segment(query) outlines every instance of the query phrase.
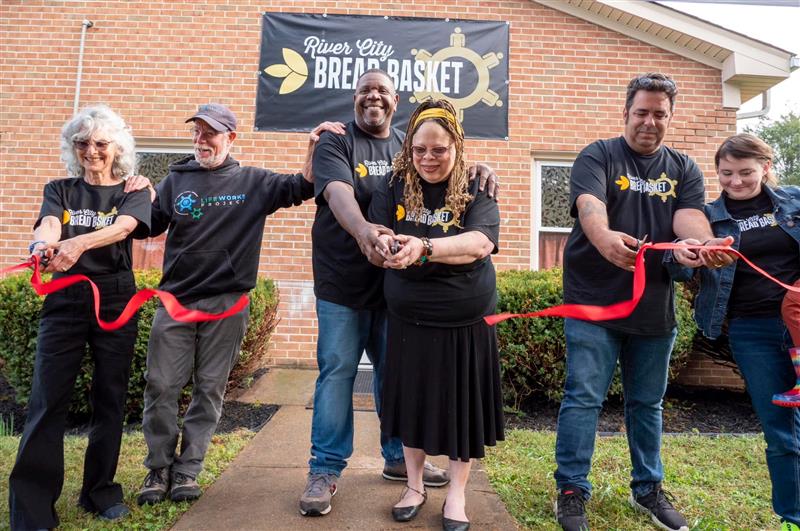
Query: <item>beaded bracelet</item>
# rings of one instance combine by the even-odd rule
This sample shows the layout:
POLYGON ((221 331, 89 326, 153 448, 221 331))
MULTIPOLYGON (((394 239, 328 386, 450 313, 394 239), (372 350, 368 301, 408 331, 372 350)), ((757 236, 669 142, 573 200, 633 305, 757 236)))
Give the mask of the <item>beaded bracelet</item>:
POLYGON ((429 261, 429 257, 431 257, 433 253, 433 245, 429 238, 425 237, 420 237, 423 244, 423 252, 414 265, 420 265, 420 266, 429 261))

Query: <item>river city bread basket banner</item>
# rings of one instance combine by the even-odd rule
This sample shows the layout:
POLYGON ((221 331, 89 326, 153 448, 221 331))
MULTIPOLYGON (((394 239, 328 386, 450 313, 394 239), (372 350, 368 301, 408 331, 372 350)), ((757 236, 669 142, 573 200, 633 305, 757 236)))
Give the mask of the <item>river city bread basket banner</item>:
POLYGON ((257 131, 308 131, 324 120, 348 121, 353 119, 353 96, 356 80, 368 68, 384 69, 394 80, 401 101, 392 124, 404 129, 411 113, 419 103, 432 98, 448 98, 458 110, 467 136, 485 138, 508 138, 508 24, 504 22, 340 15, 264 13, 255 124, 257 131))

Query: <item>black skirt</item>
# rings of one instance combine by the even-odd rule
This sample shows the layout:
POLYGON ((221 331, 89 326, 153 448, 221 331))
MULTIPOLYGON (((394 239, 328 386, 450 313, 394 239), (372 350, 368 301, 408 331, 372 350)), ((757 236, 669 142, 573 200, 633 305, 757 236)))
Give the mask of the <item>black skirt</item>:
POLYGON ((427 455, 446 455, 452 460, 467 461, 471 458, 484 458, 484 448, 504 439, 504 425, 498 349, 495 328, 487 326, 484 321, 463 327, 445 328, 414 325, 390 315, 388 321, 388 332, 381 415, 381 428, 384 433, 401 439, 405 446, 424 450, 427 455))

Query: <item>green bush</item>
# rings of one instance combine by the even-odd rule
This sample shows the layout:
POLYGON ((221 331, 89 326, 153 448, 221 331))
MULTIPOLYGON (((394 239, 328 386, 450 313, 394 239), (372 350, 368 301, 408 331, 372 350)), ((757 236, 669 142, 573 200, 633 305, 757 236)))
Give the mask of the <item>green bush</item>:
MULTIPOLYGON (((0 371, 15 391, 17 403, 27 404, 31 386, 39 316, 43 298, 36 295, 30 286, 30 273, 0 279, 0 371)), ((264 363, 270 336, 277 322, 276 315, 278 300, 277 291, 271 279, 259 279, 256 286, 251 292, 250 320, 238 363, 232 372, 228 387, 242 387, 254 368, 264 363)), ((148 340, 157 303, 157 298, 152 298, 139 309, 138 331, 126 403, 126 420, 133 421, 140 419, 143 407, 144 378, 148 340)), ((85 418, 90 412, 89 399, 93 367, 89 353, 85 357, 73 391, 70 413, 85 418)), ((157 270, 135 272, 138 289, 157 287, 161 273, 157 270)), ((184 391, 184 396, 189 394, 191 382, 184 391)))
MULTIPOLYGON (((529 396, 539 395, 558 402, 563 394, 566 350, 562 318, 535 318, 530 319, 510 319, 497 325, 504 398, 506 404, 517 410, 529 396)), ((497 274, 498 300, 497 312, 526 313, 563 303, 561 268, 539 271, 504 271, 497 274)), ((671 378, 686 364, 696 328, 691 315, 690 303, 682 287, 677 285, 676 310, 679 326, 679 331, 670 365, 671 378)), ((618 373, 609 392, 609 396, 621 396, 622 388, 618 373)))

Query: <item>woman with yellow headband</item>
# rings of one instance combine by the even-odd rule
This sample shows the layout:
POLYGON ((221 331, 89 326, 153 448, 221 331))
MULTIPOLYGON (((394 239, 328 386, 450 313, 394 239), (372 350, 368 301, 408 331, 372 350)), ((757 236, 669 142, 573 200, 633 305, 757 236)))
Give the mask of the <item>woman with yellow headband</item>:
POLYGON ((499 362, 495 330, 481 319, 494 311, 496 300, 496 278, 490 255, 498 251, 499 213, 496 202, 469 182, 464 154, 464 134, 452 104, 443 100, 422 103, 410 118, 408 130, 401 152, 394 158, 392 179, 374 192, 370 208, 370 219, 394 230, 394 235, 382 235, 378 250, 385 258, 384 292, 388 308, 388 343, 385 366, 381 426, 386 435, 402 439, 409 480, 392 512, 395 521, 412 521, 428 498, 422 480, 425 455, 447 455, 450 461, 450 485, 442 511, 444 530, 464 530, 470 528, 465 509, 465 490, 472 459, 484 457, 484 447, 504 438, 499 362))

